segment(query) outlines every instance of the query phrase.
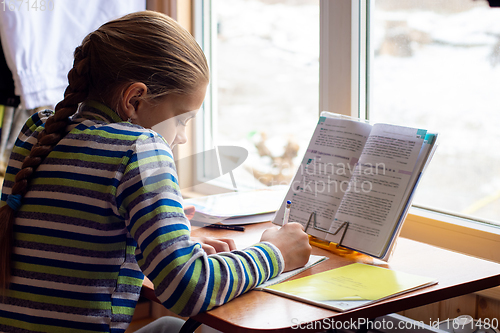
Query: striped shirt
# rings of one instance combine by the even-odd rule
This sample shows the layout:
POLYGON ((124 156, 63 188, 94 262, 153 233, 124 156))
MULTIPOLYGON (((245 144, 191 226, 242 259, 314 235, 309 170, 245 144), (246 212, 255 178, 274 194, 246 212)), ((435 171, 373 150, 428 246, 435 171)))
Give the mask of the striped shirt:
MULTIPOLYGON (((262 242, 244 250, 207 256, 200 244, 190 240, 190 225, 184 214, 172 152, 163 138, 153 131, 123 121, 111 110, 96 102, 89 101, 82 105, 73 119, 70 132, 59 143, 36 170, 15 219, 11 282, 4 301, 0 300, 0 332, 123 332, 131 320, 145 274, 154 283, 156 294, 165 307, 182 316, 190 316, 223 304, 283 271, 284 262, 280 252, 273 244, 262 242)), ((5 205, 16 174, 52 111, 42 111, 29 118, 21 132, 11 155, 1 195, 1 204, 5 205)))

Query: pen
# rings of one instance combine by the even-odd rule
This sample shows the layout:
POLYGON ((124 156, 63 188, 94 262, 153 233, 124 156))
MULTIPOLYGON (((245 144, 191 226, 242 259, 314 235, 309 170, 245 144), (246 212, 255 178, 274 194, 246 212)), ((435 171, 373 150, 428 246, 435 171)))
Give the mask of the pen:
POLYGON ((291 205, 292 202, 289 199, 286 204, 285 212, 284 214, 282 226, 286 225, 288 222, 290 213, 291 205))
POLYGON ((245 231, 245 228, 242 226, 231 225, 215 224, 206 223, 203 227, 213 228, 218 229, 222 229, 240 231, 245 231))

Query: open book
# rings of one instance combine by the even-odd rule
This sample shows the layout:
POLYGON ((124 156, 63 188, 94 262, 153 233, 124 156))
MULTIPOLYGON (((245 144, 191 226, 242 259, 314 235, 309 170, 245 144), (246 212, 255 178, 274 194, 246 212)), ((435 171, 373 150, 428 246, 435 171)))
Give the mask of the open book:
POLYGON ((307 150, 280 208, 277 212, 273 223, 281 226, 287 200, 292 200, 289 221, 298 222, 307 227, 307 233, 320 239, 332 242, 386 261, 388 260, 409 208, 418 182, 436 147, 437 134, 429 133, 425 130, 385 124, 372 125, 345 117, 340 117, 324 111, 320 118, 307 150), (343 230, 333 235, 343 225, 343 230))
POLYGON ((346 311, 380 301, 388 298, 438 283, 435 279, 359 263, 349 265, 301 278, 269 286, 263 290, 308 303, 339 311, 346 311))

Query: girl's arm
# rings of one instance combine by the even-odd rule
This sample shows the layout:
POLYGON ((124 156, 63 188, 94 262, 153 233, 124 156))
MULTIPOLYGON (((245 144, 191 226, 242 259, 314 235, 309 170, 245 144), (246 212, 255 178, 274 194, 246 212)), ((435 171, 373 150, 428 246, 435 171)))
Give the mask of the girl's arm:
POLYGON ((191 316, 225 303, 282 272, 284 268, 284 259, 276 246, 268 242, 262 242, 242 251, 235 251, 216 254, 208 256, 200 244, 191 240, 189 223, 184 214, 175 168, 170 149, 160 137, 152 135, 142 137, 137 141, 134 152, 131 156, 116 193, 117 203, 121 214, 126 218, 128 231, 138 244, 136 254, 137 262, 143 272, 155 284, 155 293, 165 307, 183 316, 191 316))

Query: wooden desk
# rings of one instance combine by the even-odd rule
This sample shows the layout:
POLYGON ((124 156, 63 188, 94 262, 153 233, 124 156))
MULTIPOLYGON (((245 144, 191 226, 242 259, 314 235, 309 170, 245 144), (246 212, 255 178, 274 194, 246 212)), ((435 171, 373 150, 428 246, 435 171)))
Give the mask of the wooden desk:
MULTIPOLYGON (((388 264, 377 260, 371 263, 404 272, 433 277, 440 282, 436 285, 383 301, 361 308, 342 313, 310 305, 261 291, 252 291, 240 296, 226 304, 207 312, 197 315, 192 319, 224 332, 260 332, 264 331, 283 332, 297 332, 291 327, 298 323, 306 323, 324 320, 346 321, 359 318, 372 318, 436 302, 500 285, 500 264, 495 263, 460 254, 400 237, 393 257, 388 264)), ((193 229, 193 236, 230 237, 234 239, 238 248, 244 248, 258 242, 263 231, 273 225, 269 222, 246 226, 245 232, 231 231, 215 229, 193 229)), ((347 265, 354 262, 370 263, 372 259, 366 256, 342 257, 313 246, 313 254, 328 256, 330 259, 294 277, 298 278, 347 265)))

